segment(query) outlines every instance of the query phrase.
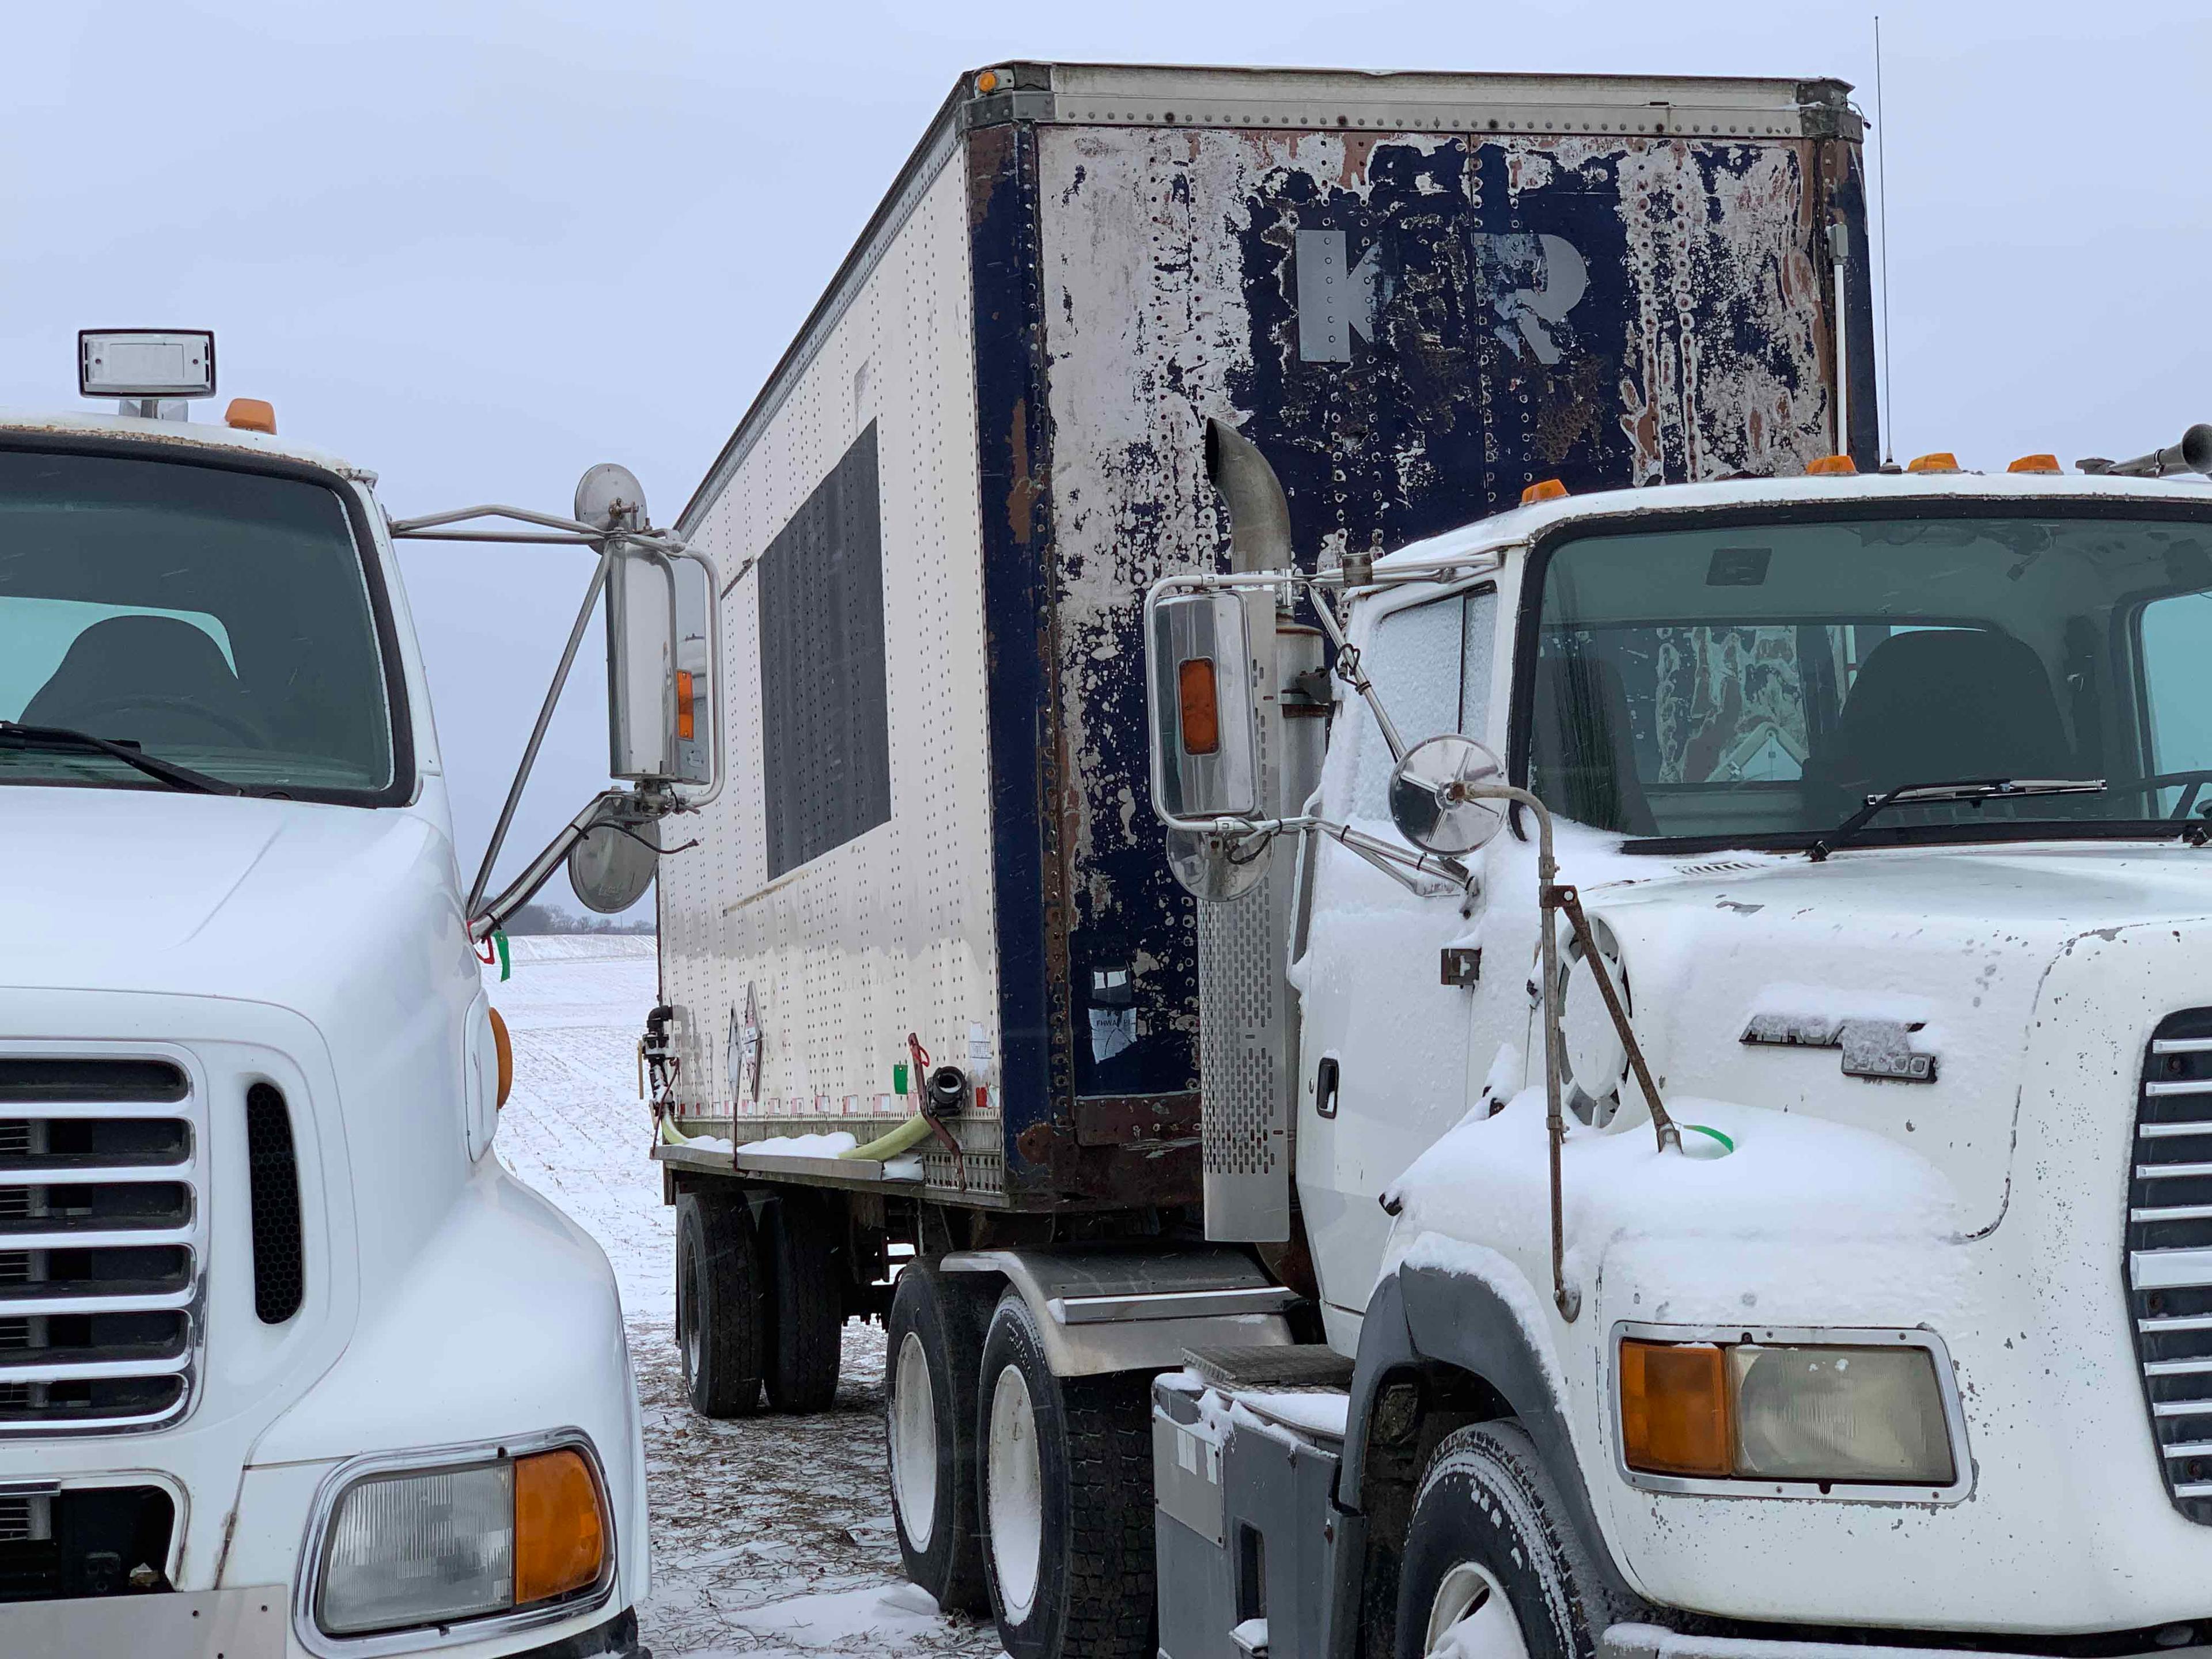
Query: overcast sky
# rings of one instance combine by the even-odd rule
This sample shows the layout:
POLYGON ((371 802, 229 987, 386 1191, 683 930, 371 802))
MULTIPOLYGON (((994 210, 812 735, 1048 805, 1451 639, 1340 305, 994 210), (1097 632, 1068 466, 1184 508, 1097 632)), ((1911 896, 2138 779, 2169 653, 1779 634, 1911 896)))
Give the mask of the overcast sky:
MULTIPOLYGON (((282 431, 379 471, 385 502, 402 515, 493 499, 563 512, 586 465, 619 459, 641 476, 658 522, 672 521, 960 70, 1012 58, 1501 70, 1837 76, 1875 112, 1871 9, 1850 5, 1642 0, 1213 3, 795 4, 292 3, 11 5, 6 99, 0 100, 0 407, 75 409, 74 331, 82 325, 201 325, 218 331, 223 393, 272 400, 282 431)), ((2133 454, 2212 415, 2202 307, 2212 246, 2203 182, 2212 82, 2212 7, 2005 3, 1884 7, 1894 445, 1900 455, 1949 447, 1968 465, 1999 465, 2020 453, 2133 454)), ((416 544, 403 556, 453 785, 464 865, 478 857, 589 572, 583 553, 416 544)), ((604 660, 595 628, 533 784, 507 862, 525 858, 605 780, 604 660)))

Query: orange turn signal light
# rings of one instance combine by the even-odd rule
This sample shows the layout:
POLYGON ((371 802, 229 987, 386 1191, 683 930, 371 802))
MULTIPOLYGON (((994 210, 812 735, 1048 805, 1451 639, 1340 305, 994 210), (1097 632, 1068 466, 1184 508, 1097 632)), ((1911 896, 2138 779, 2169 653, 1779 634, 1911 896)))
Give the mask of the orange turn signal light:
POLYGON ((690 671, 678 670, 675 672, 677 714, 676 722, 678 739, 687 742, 694 740, 696 727, 694 701, 694 676, 690 671))
POLYGON ((1570 493, 1563 482, 1556 477, 1533 483, 1524 489, 1520 498, 1523 505, 1544 501, 1564 498, 1570 493))
POLYGON ((1732 1473, 1733 1453, 1726 1354, 1712 1344, 1660 1344, 1624 1338, 1620 1354, 1620 1403, 1624 1460, 1632 1469, 1655 1474, 1724 1478, 1732 1473))
POLYGON ((2035 453, 2022 456, 2013 460, 2007 469, 2009 473, 2058 475, 2063 471, 2056 456, 2049 453, 2035 453))
POLYGON ((511 1038, 505 1021, 495 1007, 488 1009, 496 1062, 496 1085, 495 1107, 502 1107, 510 1095, 514 1072, 514 1059, 511 1038))
POLYGON ((580 1452, 570 1448, 518 1458, 514 1466, 514 1600, 518 1607, 586 1588, 599 1580, 605 1563, 607 1533, 596 1480, 580 1452))
POLYGON ((1917 474, 1938 474, 1956 473, 1961 471, 1954 454, 1949 452, 1934 452, 1916 458, 1907 465, 1906 472, 1917 474))
POLYGON ((226 410, 225 423, 229 428, 274 435, 276 430, 273 405, 267 401, 256 398, 237 398, 231 400, 226 410))
POLYGON ((1857 471, 1855 463, 1849 455, 1832 454, 1814 459, 1806 467, 1806 475, 1818 477, 1855 476, 1857 471))
POLYGON ((1182 748, 1190 755, 1212 755, 1219 749, 1219 723, 1215 665, 1211 658, 1184 659, 1178 670, 1179 714, 1182 748))

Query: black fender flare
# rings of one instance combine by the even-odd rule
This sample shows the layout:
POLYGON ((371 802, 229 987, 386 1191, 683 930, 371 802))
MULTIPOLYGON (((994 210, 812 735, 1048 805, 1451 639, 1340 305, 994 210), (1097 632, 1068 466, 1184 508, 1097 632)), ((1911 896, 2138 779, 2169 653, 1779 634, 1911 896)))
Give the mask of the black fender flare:
POLYGON ((1568 1426, 1566 1409, 1520 1317, 1491 1283, 1473 1276, 1415 1266, 1401 1268, 1379 1283, 1365 1313, 1355 1364, 1337 1492, 1339 1508, 1358 1514, 1369 1438, 1378 1393, 1395 1371, 1444 1365, 1478 1379, 1504 1401, 1528 1433, 1559 1486, 1570 1513, 1561 1518, 1578 1533, 1590 1559, 1609 1579, 1608 1589, 1622 1598, 1635 1597, 1600 1528, 1568 1426))

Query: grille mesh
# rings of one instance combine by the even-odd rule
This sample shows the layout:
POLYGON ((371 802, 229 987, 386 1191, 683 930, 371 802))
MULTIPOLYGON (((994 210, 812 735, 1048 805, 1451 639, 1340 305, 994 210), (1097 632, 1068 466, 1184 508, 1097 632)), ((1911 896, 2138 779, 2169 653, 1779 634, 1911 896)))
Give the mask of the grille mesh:
POLYGON ((196 1355, 200 1249, 198 1106, 184 1068, 163 1058, 0 1053, 0 1434, 150 1428, 172 1421, 187 1407, 196 1355))
POLYGON ((2157 1028, 2144 1060, 2129 1196, 2126 1272, 2136 1346, 2153 1431, 2170 1495, 2180 1513, 2200 1524, 2212 1524, 2212 1008, 2172 1014, 2157 1028))
POLYGON ((266 1324, 282 1324, 298 1313, 304 1298, 304 1268, 296 1162, 289 1111, 283 1094, 270 1084, 260 1083, 247 1091, 246 1112, 257 1315, 266 1324))

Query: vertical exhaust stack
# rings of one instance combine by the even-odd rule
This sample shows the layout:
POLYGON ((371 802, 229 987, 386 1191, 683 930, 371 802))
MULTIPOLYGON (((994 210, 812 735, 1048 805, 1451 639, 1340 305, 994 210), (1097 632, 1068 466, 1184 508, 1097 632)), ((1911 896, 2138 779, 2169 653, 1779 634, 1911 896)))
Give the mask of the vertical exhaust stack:
POLYGON ((1294 562, 1287 499, 1278 476, 1258 448, 1233 427, 1218 417, 1208 417, 1205 438, 1205 462, 1207 477, 1224 498, 1231 520, 1231 570, 1236 573, 1289 568, 1294 562))

